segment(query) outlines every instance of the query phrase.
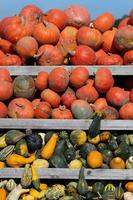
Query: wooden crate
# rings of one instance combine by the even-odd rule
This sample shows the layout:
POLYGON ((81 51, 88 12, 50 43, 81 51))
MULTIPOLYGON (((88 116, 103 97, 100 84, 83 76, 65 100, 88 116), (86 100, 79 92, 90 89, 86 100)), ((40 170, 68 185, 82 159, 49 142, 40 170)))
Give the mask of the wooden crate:
MULTIPOLYGON (((0 129, 24 129, 28 128, 35 129, 60 130, 64 129, 66 130, 81 129, 88 130, 89 127, 92 120, 75 120, 77 119, 71 120, 57 120, 49 119, 45 120, 41 119, 5 119, 0 119, 0 129)), ((107 169, 85 169, 85 175, 86 179, 91 180, 133 180, 133 170, 129 170, 127 169, 123 170, 107 169)), ((37 169, 41 179, 45 178, 50 179, 78 179, 79 170, 63 169, 58 169, 54 168, 54 169, 49 168, 47 169, 37 169)), ((30 75, 34 76, 38 74, 39 71, 45 71, 50 72, 54 68, 58 66, 43 67, 43 66, 5 66, 10 72, 12 76, 25 75, 30 75)), ((102 120, 101 125, 101 130, 133 130, 133 120, 102 120)), ((0 170, 0 178, 21 178, 23 172, 23 168, 4 168, 0 170)), ((113 75, 129 75, 127 76, 133 75, 133 66, 129 65, 130 66, 109 66, 110 70, 111 70, 113 75)), ((103 66, 87 66, 90 75, 94 75, 99 67, 105 67, 103 66)), ((64 66, 65 69, 70 70, 76 66, 64 66)), ((0 68, 3 68, 2 65, 0 68)))

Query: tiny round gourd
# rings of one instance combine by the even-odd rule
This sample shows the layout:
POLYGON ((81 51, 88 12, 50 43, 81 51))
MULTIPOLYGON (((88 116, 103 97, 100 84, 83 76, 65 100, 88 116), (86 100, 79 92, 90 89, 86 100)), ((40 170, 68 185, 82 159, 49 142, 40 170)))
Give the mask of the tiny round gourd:
POLYGON ((72 160, 68 165, 69 168, 72 169, 80 169, 82 166, 82 162, 80 160, 76 159, 74 160, 72 160))
POLYGON ((32 99, 35 93, 35 84, 33 78, 31 76, 23 75, 21 76, 19 76, 14 79, 14 94, 16 97, 20 97, 30 99, 32 99))
POLYGON ((71 132, 70 137, 70 141, 75 145, 79 146, 85 144, 85 143, 87 139, 87 135, 85 131, 81 130, 75 130, 71 132))
POLYGON ((98 151, 96 150, 94 150, 90 152, 87 156, 87 162, 88 166, 94 169, 101 167, 103 163, 103 158, 102 154, 98 151))
POLYGON ((113 158, 110 162, 110 168, 113 169, 125 169, 125 163, 123 159, 119 157, 117 157, 113 158))

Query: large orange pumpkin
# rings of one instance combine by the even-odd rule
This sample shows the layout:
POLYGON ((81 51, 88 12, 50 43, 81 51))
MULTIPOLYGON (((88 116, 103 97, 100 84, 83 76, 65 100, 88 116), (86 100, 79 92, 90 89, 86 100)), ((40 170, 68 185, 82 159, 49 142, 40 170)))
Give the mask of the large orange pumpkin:
POLYGON ((114 80, 111 72, 110 69, 106 68, 99 68, 96 73, 95 78, 95 88, 96 88, 98 92, 103 93, 107 92, 114 84, 114 80))
POLYGON ((47 102, 54 108, 55 108, 59 107, 60 101, 60 97, 57 93, 50 89, 46 89, 42 91, 41 94, 41 98, 42 100, 47 102))
POLYGON ((69 75, 68 71, 64 68, 63 67, 59 67, 54 69, 50 72, 48 80, 49 86, 51 89, 57 92, 61 92, 65 91, 65 90, 67 87, 69 83, 69 75))
POLYGON ((117 87, 113 87, 107 92, 106 97, 107 101, 113 105, 119 107, 120 107, 129 102, 129 92, 124 90, 124 89, 117 87))
POLYGON ((74 90, 72 90, 69 86, 66 91, 62 94, 61 99, 61 103, 67 107, 65 108, 71 108, 71 104, 72 104, 75 99, 76 101, 76 96, 74 90))
POLYGON ((95 19, 93 23, 94 28, 98 29, 99 31, 104 32, 112 28, 115 22, 115 18, 114 17, 111 13, 107 12, 106 12, 102 14, 95 19))
POLYGON ((87 68, 83 67, 77 67, 73 69, 72 70, 70 76, 70 83, 72 86, 73 87, 77 89, 78 88, 82 87, 84 84, 85 86, 85 84, 89 77, 89 70, 88 72, 87 68))
POLYGON ((14 99, 9 103, 8 108, 8 113, 9 117, 14 118, 33 118, 34 116, 34 112, 32 104, 30 101, 24 98, 16 98, 14 99))
POLYGON ((60 32, 57 26, 52 23, 45 21, 42 22, 37 24, 36 23, 33 33, 33 37, 41 44, 53 44, 53 45, 57 44, 58 41, 60 36, 60 32))
POLYGON ((4 101, 10 99, 13 94, 13 84, 10 82, 6 81, 2 80, 4 81, 0 81, 0 101, 4 101))
POLYGON ((129 103, 131 102, 128 103, 124 105, 120 108, 119 113, 121 119, 128 119, 126 120, 130 119, 128 120, 133 120, 133 103, 129 103))
POLYGON ((8 70, 4 68, 0 68, 0 81, 4 81, 2 80, 12 82, 12 79, 8 70))
POLYGON ((85 26, 81 27, 78 31, 77 36, 77 40, 78 44, 82 45, 86 45, 90 47, 95 50, 96 48, 97 50, 100 46, 102 42, 102 34, 97 29, 86 27, 88 26, 85 26))
POLYGON ((109 52, 114 52, 115 50, 114 43, 113 42, 115 34, 117 29, 115 28, 114 28, 111 30, 105 31, 102 36, 102 41, 103 41, 102 45, 102 49, 106 52, 108 53, 109 52))
POLYGON ((121 56, 117 54, 108 53, 106 56, 100 56, 97 60, 97 64, 100 65, 123 65, 123 60, 121 56))

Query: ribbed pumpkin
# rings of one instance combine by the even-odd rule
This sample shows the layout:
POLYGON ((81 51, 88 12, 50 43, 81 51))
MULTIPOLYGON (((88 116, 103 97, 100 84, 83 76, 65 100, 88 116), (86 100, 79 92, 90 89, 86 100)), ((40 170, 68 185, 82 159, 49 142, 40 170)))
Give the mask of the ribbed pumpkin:
POLYGON ((84 100, 76 100, 72 103, 71 108, 72 112, 75 118, 78 119, 83 119, 92 118, 93 114, 93 111, 89 104, 84 100))
POLYGON ((104 32, 112 28, 115 22, 115 18, 114 17, 111 13, 107 12, 103 13, 94 20, 93 24, 94 28, 98 29, 99 31, 104 32))
POLYGON ((14 94, 16 97, 20 97, 29 99, 33 98, 33 97, 35 93, 35 85, 34 80, 31 76, 23 75, 21 76, 19 76, 14 79, 14 94))
POLYGON ((35 25, 33 33, 33 37, 41 44, 53 44, 53 45, 57 44, 58 40, 59 40, 60 32, 57 26, 52 23, 45 21, 42 22, 35 25))
POLYGON ((56 92, 61 92, 65 91, 65 90, 67 87, 69 83, 69 74, 67 70, 62 67, 59 67, 54 69, 50 72, 48 81, 50 89, 54 90, 56 92))
POLYGON ((87 80, 88 80, 89 76, 89 70, 88 72, 87 68, 83 67, 77 67, 73 69, 72 70, 70 76, 70 83, 72 86, 72 87, 76 88, 76 89, 81 87, 85 85, 87 80))
POLYGON ((53 108, 55 108, 59 107, 60 101, 60 97, 57 93, 50 89, 46 89, 42 91, 41 94, 41 98, 43 101, 47 101, 53 108))
POLYGON ((65 108, 67 107, 64 106, 59 106, 59 108, 56 108, 52 110, 52 119, 73 119, 73 117, 71 111, 65 108))

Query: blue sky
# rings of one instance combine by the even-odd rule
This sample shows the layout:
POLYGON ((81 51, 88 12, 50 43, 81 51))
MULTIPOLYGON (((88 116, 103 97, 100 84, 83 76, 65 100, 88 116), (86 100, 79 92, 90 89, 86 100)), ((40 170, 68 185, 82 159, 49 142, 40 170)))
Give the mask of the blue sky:
POLYGON ((131 9, 132 7, 133 9, 133 0, 81 0, 83 1, 79 0, 0 0, 0 18, 2 18, 6 16, 17 14, 22 7, 28 4, 33 4, 37 5, 43 9, 45 11, 46 11, 51 8, 55 8, 55 7, 63 9, 63 8, 72 4, 80 4, 87 7, 90 10, 92 18, 94 18, 101 13, 105 11, 108 11, 115 15, 114 16, 118 18, 125 14, 128 14, 131 9), (10 5, 9 3, 10 1, 10 5))

